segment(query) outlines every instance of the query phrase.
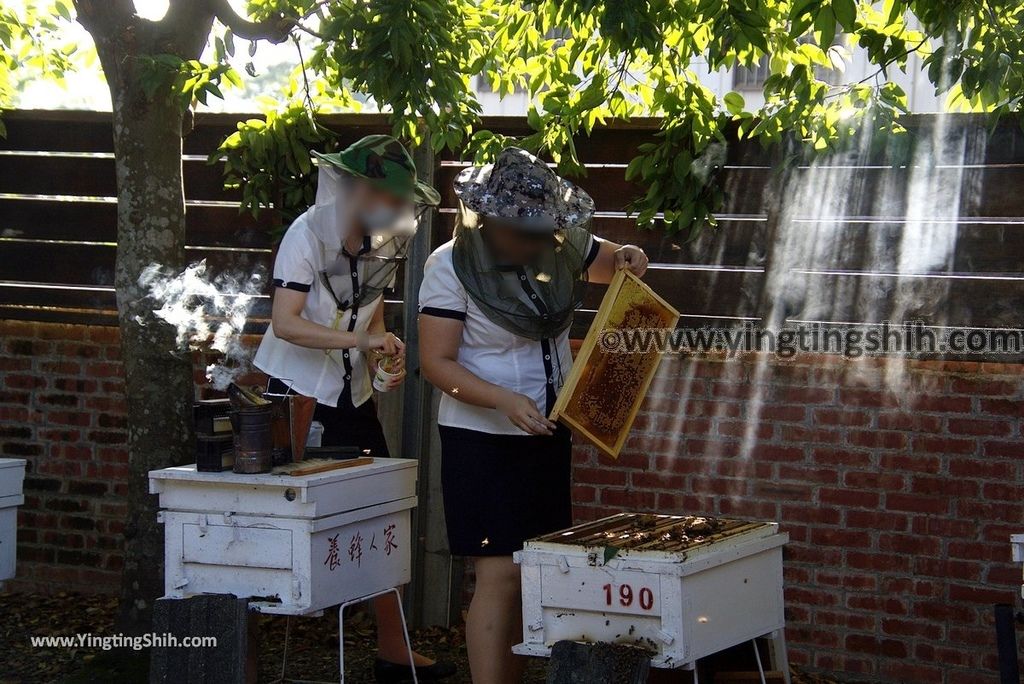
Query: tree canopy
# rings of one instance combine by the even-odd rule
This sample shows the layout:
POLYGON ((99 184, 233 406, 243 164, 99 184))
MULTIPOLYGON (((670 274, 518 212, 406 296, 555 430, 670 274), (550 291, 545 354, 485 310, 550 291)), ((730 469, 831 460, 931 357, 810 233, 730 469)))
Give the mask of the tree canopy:
MULTIPOLYGON (((235 43, 248 40, 250 56, 259 41, 312 40, 312 50, 297 53, 298 78, 266 120, 246 123, 221 149, 230 181, 244 185, 247 206, 299 207, 310 199, 308 148, 326 143, 329 133, 315 124, 316 112, 370 97, 392 115, 397 136, 485 159, 510 142, 550 155, 565 173, 581 172, 573 141, 602 121, 645 115, 663 118, 657 142, 644 147, 625 173, 647 190, 633 205, 641 227, 662 216, 671 232, 710 220, 721 197, 713 182, 719 158, 716 151, 726 132, 771 144, 789 136, 820 153, 837 148, 865 122, 881 131, 899 130, 896 118, 906 111, 906 93, 885 78, 894 70, 907 68, 911 54, 921 56, 927 77, 955 110, 1019 113, 1024 82, 1024 5, 1012 0, 886 0, 882 4, 847 0, 571 0, 525 3, 478 0, 249 0, 243 17, 224 0, 205 0, 219 20, 213 31, 209 64, 168 53, 142 56, 138 72, 150 93, 179 98, 182 108, 220 95, 222 86, 241 82, 235 43), (481 128, 478 78, 502 95, 518 91, 529 95, 528 121, 534 132, 515 141, 481 128), (703 85, 694 65, 703 64, 712 71, 754 64, 767 59, 764 104, 750 108, 738 92, 720 97, 703 85), (854 45, 863 48, 877 72, 855 83, 844 79, 844 65, 854 45)), ((0 105, 5 84, 54 23, 44 15, 71 17, 67 0, 46 4, 29 0, 32 22, 7 9, 0 13, 0 36, 5 48, 0 74, 0 105)), ((59 57, 49 62, 36 52, 39 67, 58 75, 66 66, 59 57)))

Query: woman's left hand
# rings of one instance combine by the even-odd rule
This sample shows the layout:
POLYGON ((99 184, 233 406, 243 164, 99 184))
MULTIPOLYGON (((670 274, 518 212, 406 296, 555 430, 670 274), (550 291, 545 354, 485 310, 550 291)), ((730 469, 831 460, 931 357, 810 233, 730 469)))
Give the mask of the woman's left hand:
POLYGON ((646 272, 649 261, 648 257, 641 248, 633 245, 625 245, 614 251, 615 270, 626 269, 638 277, 642 277, 646 272))
MULTIPOLYGON (((389 373, 398 373, 398 375, 388 380, 385 386, 387 391, 394 389, 401 385, 406 376, 405 367, 405 351, 404 348, 396 354, 389 355, 389 360, 388 369, 389 373)), ((384 355, 378 352, 371 352, 369 362, 370 362, 371 374, 375 375, 377 371, 379 364, 384 355)))

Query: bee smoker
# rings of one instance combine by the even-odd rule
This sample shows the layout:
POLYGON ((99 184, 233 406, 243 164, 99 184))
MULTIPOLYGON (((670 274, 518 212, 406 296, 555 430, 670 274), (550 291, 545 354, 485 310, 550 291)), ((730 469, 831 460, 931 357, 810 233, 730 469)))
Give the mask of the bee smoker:
POLYGON ((232 407, 229 412, 233 433, 234 459, 233 472, 238 473, 268 473, 273 467, 272 406, 270 402, 249 390, 244 389, 232 384, 228 392, 232 407))

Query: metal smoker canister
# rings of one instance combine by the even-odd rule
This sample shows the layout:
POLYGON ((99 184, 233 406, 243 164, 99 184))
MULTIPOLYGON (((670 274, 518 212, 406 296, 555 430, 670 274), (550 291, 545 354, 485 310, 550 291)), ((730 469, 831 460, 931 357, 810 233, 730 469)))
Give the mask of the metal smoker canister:
POLYGON ((234 436, 233 438, 235 455, 233 469, 234 473, 264 473, 272 470, 272 460, 273 444, 271 428, 272 408, 270 404, 239 408, 230 412, 234 436))

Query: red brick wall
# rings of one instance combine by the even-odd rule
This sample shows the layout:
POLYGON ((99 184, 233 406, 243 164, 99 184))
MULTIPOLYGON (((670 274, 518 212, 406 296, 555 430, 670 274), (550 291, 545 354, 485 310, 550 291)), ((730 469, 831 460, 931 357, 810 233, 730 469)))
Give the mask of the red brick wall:
MULTIPOLYGON (((583 520, 626 509, 746 516, 780 521, 792 540, 786 551, 788 630, 792 662, 866 680, 959 683, 995 681, 991 603, 1017 600, 1021 570, 1010 562, 1009 534, 1024 531, 1022 434, 1024 407, 1020 365, 908 362, 900 379, 879 362, 846 363, 827 357, 783 362, 763 358, 740 360, 671 360, 664 363, 622 457, 615 463, 584 446, 576 449, 576 515, 583 520)), ((0 454, 29 459, 25 504, 19 515, 19 578, 9 585, 14 590, 117 591, 126 457, 124 446, 123 397, 116 329, 0 321, 0 454)))
POLYGON ((574 491, 578 518, 590 519, 626 509, 742 516, 779 521, 792 540, 785 550, 786 598, 791 661, 800 665, 877 681, 969 683, 996 681, 992 603, 1018 600, 1022 568, 1011 563, 1009 534, 1024 531, 1022 417, 1024 413, 1022 366, 967 363, 907 362, 900 377, 896 362, 866 361, 855 363, 820 357, 787 362, 759 358, 740 360, 671 360, 664 363, 622 455, 615 463, 588 447, 577 447, 574 491))
POLYGON ((18 577, 10 583, 13 589, 116 591, 121 569, 121 535, 127 507, 120 501, 126 489, 127 469, 123 385, 116 328, 0 321, 0 456, 26 458, 25 504, 19 511, 18 577))

